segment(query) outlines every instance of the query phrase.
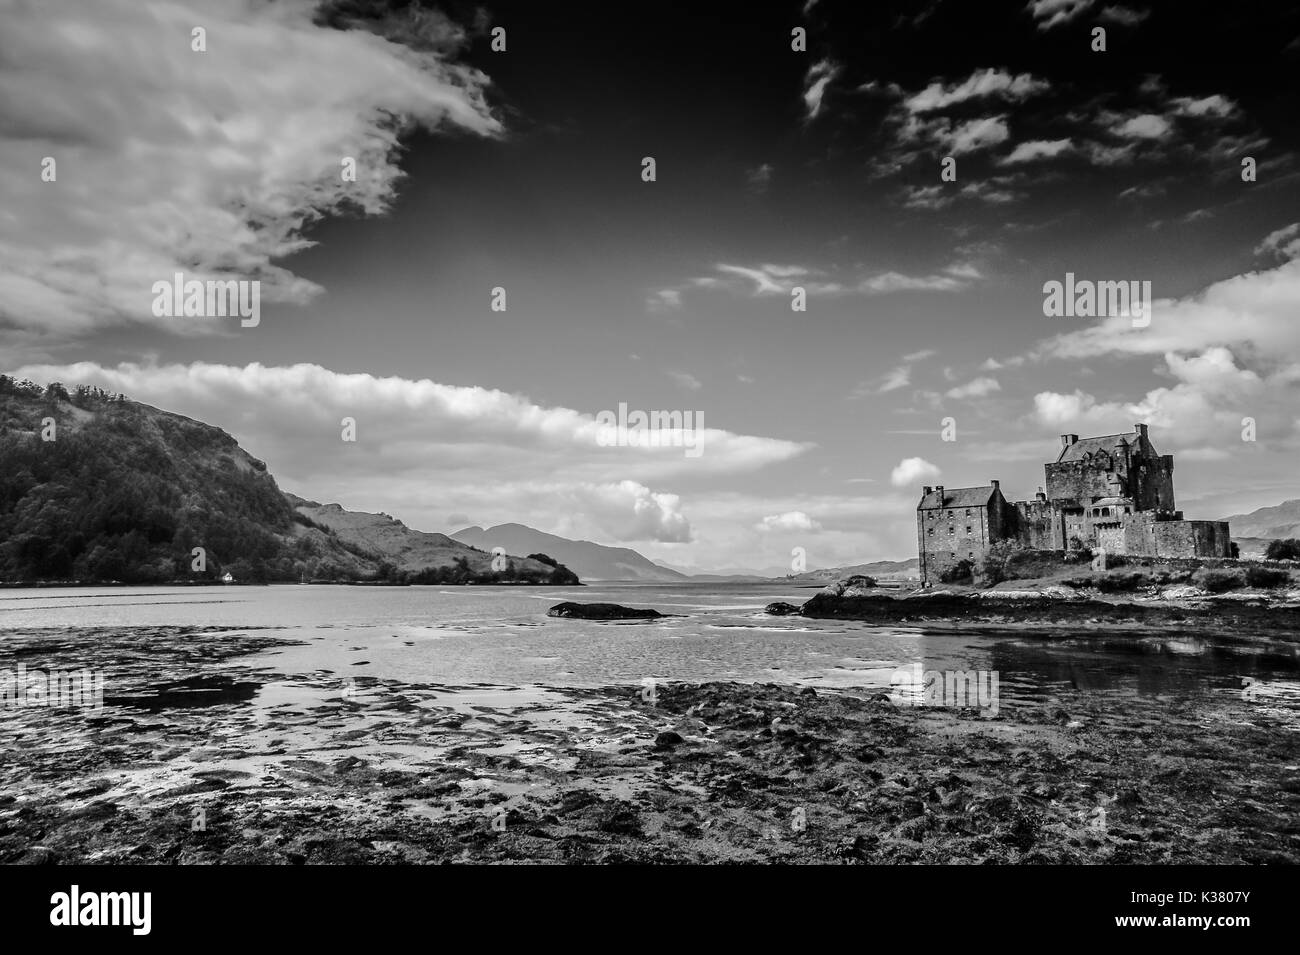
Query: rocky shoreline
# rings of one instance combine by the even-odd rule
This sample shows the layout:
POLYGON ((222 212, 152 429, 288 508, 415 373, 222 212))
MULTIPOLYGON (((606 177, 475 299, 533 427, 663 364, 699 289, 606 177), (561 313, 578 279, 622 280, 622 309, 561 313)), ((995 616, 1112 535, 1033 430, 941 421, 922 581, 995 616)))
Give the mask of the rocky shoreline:
POLYGON ((1272 863, 1300 861, 1296 736, 1280 714, 1231 692, 1190 701, 1071 692, 1047 705, 1004 706, 997 712, 896 706, 885 693, 827 691, 789 685, 720 683, 577 689, 411 684, 321 672, 291 675, 240 665, 239 656, 277 644, 275 631, 187 631, 48 632, 0 642, 0 667, 58 657, 109 670, 103 711, 0 709, 0 863, 681 863, 732 862, 943 863, 1272 863))
POLYGON ((1048 591, 989 591, 969 593, 944 591, 896 597, 885 594, 850 594, 818 593, 800 607, 784 603, 768 605, 767 613, 777 616, 799 615, 810 618, 856 620, 878 625, 891 624, 951 628, 976 627, 1037 628, 1103 626, 1109 630, 1190 628, 1267 633, 1282 640, 1300 640, 1300 601, 1278 602, 1255 597, 1204 597, 1185 599, 1109 599, 1048 591))

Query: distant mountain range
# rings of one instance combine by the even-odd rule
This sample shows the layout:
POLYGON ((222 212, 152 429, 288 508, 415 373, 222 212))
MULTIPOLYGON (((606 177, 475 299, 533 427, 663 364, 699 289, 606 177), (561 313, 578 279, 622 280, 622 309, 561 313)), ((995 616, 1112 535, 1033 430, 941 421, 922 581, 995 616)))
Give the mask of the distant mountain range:
POLYGON ((675 568, 654 562, 633 549, 603 545, 584 540, 576 541, 540 531, 522 524, 510 523, 486 529, 479 526, 465 528, 450 535, 455 540, 483 549, 499 546, 511 552, 526 553, 540 550, 559 560, 586 581, 601 580, 628 580, 709 583, 777 580, 814 583, 837 579, 854 574, 864 574, 880 578, 914 576, 920 571, 917 558, 901 561, 885 561, 816 570, 796 575, 780 567, 757 570, 724 569, 711 573, 690 572, 685 568, 675 568))
POLYGON ((1233 541, 1237 543, 1242 555, 1262 554, 1270 541, 1278 539, 1300 539, 1300 499, 1291 499, 1278 505, 1263 507, 1247 514, 1238 514, 1221 519, 1229 522, 1233 541))
POLYGON ((687 575, 655 563, 636 551, 625 547, 614 547, 583 540, 573 540, 540 531, 519 523, 506 523, 486 529, 480 526, 467 527, 450 535, 454 540, 484 550, 500 546, 510 553, 545 553, 575 572, 582 580, 635 580, 669 582, 688 580, 687 575))

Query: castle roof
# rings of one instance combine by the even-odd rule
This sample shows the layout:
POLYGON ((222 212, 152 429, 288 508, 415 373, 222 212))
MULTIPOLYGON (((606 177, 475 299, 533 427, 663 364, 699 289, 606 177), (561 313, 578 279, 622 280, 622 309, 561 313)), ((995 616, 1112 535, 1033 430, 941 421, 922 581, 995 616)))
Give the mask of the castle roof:
POLYGON ((1091 455, 1103 450, 1109 454, 1113 454, 1117 446, 1126 445, 1135 450, 1140 445, 1141 435, 1134 433, 1110 435, 1079 439, 1064 449, 1058 458, 1057 463, 1081 460, 1085 454, 1091 455))
POLYGON ((997 489, 992 485, 965 488, 949 488, 937 489, 924 494, 918 506, 918 510, 946 507, 986 507, 997 489))

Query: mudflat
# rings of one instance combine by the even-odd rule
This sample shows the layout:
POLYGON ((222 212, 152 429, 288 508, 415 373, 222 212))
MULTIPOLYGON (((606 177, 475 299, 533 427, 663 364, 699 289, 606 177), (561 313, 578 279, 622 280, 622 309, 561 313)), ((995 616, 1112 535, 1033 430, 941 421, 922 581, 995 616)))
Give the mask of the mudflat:
POLYGON ((0 862, 278 863, 615 862, 1072 863, 1275 863, 1300 861, 1300 777, 1293 717, 1244 692, 1197 698, 1115 698, 1065 689, 1046 705, 1003 706, 996 712, 897 706, 883 693, 768 684, 717 683, 567 688, 416 684, 330 673, 287 674, 241 664, 245 655, 282 643, 275 631, 107 627, 8 636, 0 645, 0 668, 52 657, 105 672, 103 708, 0 707, 0 862))

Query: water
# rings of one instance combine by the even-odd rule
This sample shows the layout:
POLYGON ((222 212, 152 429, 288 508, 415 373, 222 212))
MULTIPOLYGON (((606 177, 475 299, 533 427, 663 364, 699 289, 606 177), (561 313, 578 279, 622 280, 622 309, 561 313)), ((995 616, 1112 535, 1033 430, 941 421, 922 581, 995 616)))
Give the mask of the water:
POLYGON ((775 600, 801 603, 814 591, 771 584, 672 585, 612 583, 576 588, 474 587, 391 588, 328 586, 37 589, 0 591, 0 638, 51 628, 204 626, 264 629, 304 643, 238 661, 287 673, 328 672, 420 683, 575 687, 667 681, 785 682, 840 688, 886 689, 898 668, 919 663, 925 670, 997 671, 1003 705, 1044 700, 1075 692, 1183 698, 1227 694, 1270 700, 1289 709, 1300 700, 1300 648, 1233 635, 1178 632, 1147 636, 1101 631, 947 631, 766 616, 762 607, 775 600), (597 622, 548 618, 545 610, 560 600, 613 602, 681 615, 653 621, 597 622))

